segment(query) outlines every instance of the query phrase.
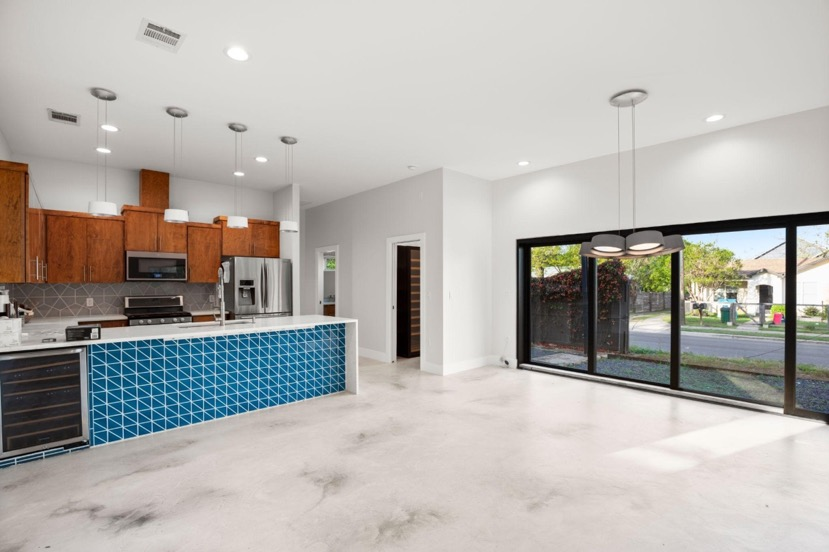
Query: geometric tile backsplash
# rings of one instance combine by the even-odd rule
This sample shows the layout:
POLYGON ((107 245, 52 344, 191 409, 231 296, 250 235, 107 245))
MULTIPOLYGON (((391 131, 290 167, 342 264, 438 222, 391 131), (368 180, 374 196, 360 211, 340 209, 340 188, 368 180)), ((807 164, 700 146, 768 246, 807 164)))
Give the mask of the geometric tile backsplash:
POLYGON ((216 289, 215 284, 194 284, 182 282, 123 282, 107 284, 5 284, 12 298, 28 308, 34 308, 34 317, 66 317, 98 315, 123 314, 123 297, 128 296, 161 295, 183 295, 186 311, 197 311, 213 309, 208 296, 215 295, 216 289), (86 307, 87 298, 93 299, 93 307, 86 307))
POLYGON ((329 324, 303 329, 172 340, 158 339, 87 345, 88 355, 90 444, 94 446, 241 413, 302 400, 345 390, 345 324, 329 324))

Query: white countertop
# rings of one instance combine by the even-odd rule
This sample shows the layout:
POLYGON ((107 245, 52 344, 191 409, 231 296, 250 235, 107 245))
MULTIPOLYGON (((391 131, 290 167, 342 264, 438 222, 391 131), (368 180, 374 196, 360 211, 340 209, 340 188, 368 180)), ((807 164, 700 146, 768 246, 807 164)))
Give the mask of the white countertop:
POLYGON ((84 320, 105 320, 101 315, 87 317, 43 318, 34 320, 23 326, 23 338, 20 346, 0 347, 0 354, 19 351, 81 346, 112 342, 154 339, 176 339, 273 331, 307 328, 320 325, 357 322, 353 319, 318 315, 260 318, 250 323, 233 323, 239 321, 229 321, 228 325, 222 327, 211 322, 184 324, 176 324, 115 328, 102 328, 102 339, 87 341, 65 341, 65 328, 84 320), (56 338, 55 342, 42 343, 43 338, 56 338))

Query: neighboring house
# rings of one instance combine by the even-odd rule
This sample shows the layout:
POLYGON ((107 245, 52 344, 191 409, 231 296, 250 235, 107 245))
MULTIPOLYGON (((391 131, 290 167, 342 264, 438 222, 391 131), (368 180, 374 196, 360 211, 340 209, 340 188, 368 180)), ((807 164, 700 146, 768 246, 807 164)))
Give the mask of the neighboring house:
POLYGON ((829 256, 825 255, 809 259, 798 266, 797 283, 797 303, 800 305, 824 305, 829 304, 829 256))
MULTIPOLYGON (((786 276, 785 259, 762 256, 755 259, 740 260, 742 266, 740 273, 745 282, 745 286, 740 288, 737 295, 738 303, 746 304, 746 310, 752 314, 757 314, 757 304, 783 303, 785 299, 785 288, 786 276)), ((815 257, 799 259, 797 269, 797 305, 829 305, 829 256, 825 254, 815 257)), ((776 248, 768 252, 773 256, 776 248)))
POLYGON ((742 267, 739 272, 745 283, 745 287, 739 289, 737 295, 737 302, 746 305, 746 310, 751 314, 757 314, 759 304, 783 303, 785 295, 785 259, 769 258, 752 259, 740 260, 742 267))

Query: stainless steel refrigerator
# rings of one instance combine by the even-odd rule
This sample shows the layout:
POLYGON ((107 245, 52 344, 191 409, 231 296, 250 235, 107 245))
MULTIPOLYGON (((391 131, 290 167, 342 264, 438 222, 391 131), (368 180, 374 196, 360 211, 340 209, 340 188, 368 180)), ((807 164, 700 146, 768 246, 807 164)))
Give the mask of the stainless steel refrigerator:
POLYGON ((222 262, 225 272, 224 291, 227 311, 233 312, 236 318, 248 318, 272 316, 292 316, 292 274, 291 261, 287 259, 248 257, 223 257, 222 262))

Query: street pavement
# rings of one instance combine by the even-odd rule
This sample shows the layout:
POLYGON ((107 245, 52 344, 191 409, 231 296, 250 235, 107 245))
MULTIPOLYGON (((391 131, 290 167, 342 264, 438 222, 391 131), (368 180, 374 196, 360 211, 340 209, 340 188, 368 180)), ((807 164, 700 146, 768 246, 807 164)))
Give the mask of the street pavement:
MULTIPOLYGON (((683 352, 726 358, 756 358, 766 360, 784 360, 784 339, 769 337, 769 338, 720 335, 713 333, 683 332, 681 336, 681 347, 683 352)), ((670 351, 670 326, 665 322, 657 318, 635 319, 631 321, 630 345, 665 351, 670 351)), ((797 364, 809 364, 829 368, 829 343, 797 341, 797 364)))

